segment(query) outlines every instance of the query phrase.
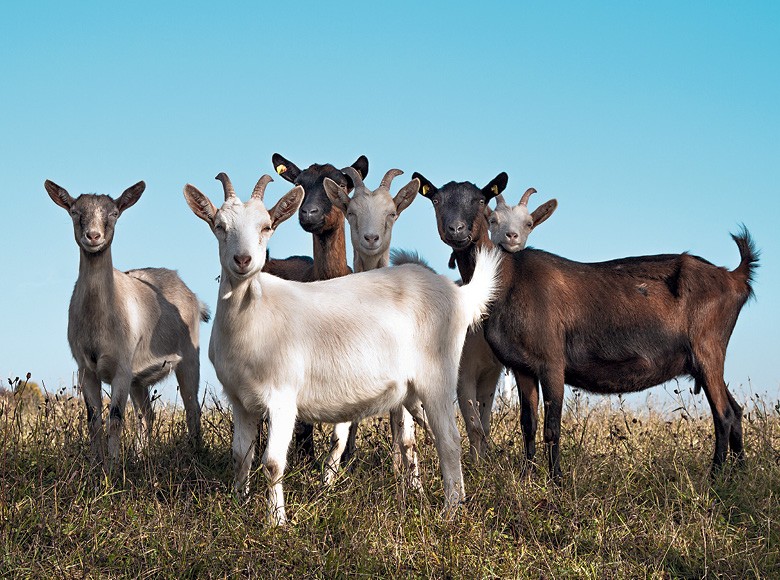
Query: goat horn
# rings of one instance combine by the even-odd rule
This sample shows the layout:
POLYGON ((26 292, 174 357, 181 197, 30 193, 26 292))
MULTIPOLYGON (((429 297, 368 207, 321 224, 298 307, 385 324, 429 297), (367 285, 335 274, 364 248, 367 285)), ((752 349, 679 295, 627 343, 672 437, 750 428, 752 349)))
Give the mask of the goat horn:
POLYGON ((352 180, 356 190, 359 187, 365 190, 365 185, 364 185, 361 177, 358 171, 353 168, 352 166, 348 166, 342 170, 342 172, 348 174, 352 180))
POLYGON ((396 169, 391 169, 387 171, 380 184, 380 187, 383 187, 389 190, 392 182, 394 178, 398 176, 403 174, 403 171, 396 169))
POLYGON ((214 178, 221 182, 223 186, 225 197, 225 201, 228 201, 230 198, 235 197, 235 192, 231 182, 229 178, 226 173, 221 172, 214 178))
POLYGON ((503 194, 497 194, 494 199, 496 200, 496 208, 502 207, 506 207, 507 205, 502 195, 503 194))
POLYGON ((530 196, 534 193, 536 193, 536 191, 533 187, 526 190, 526 191, 521 198, 519 205, 522 205, 527 206, 530 196))
POLYGON ((265 190, 268 184, 274 180, 269 174, 264 174, 259 180, 255 186, 251 196, 251 198, 255 198, 262 201, 263 199, 265 190))

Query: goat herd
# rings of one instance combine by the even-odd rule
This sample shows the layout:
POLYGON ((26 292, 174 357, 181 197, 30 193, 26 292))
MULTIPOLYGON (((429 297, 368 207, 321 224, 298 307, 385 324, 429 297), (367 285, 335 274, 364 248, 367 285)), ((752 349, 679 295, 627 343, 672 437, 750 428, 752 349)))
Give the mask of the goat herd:
MULTIPOLYGON (((391 168, 373 192, 364 185, 369 163, 364 155, 346 169, 316 164, 304 170, 276 153, 272 159, 277 174, 295 185, 269 211, 263 200, 270 176, 262 176, 245 204, 237 197, 227 174, 219 173, 225 200, 219 209, 193 185, 183 187, 187 204, 210 228, 218 241, 221 277, 208 355, 234 411, 233 455, 236 493, 246 495, 259 420, 267 415, 268 435, 262 465, 269 484, 268 513, 273 524, 286 523, 282 480, 294 432, 304 450, 313 456, 311 422, 336 424, 322 477, 329 483, 341 462, 354 450, 355 420, 390 412, 395 464, 419 487, 413 423, 425 428, 435 443, 440 462, 447 512, 455 509, 465 496, 460 460, 461 446, 453 402, 458 399, 475 460, 485 453, 495 386, 504 365, 513 372, 520 393, 522 433, 529 467, 535 455, 539 384, 544 402, 544 440, 551 478, 560 480, 559 443, 564 384, 605 395, 638 391, 687 374, 709 400, 715 426, 714 470, 723 463, 730 449, 738 462, 744 461, 740 408, 722 378, 726 348, 741 309, 749 297, 758 256, 747 229, 734 236, 742 260, 732 272, 686 253, 625 258, 597 263, 578 263, 525 245, 529 232, 552 214, 558 204, 554 199, 529 212, 530 188, 514 208, 500 197, 509 177, 503 172, 481 189, 470 182, 449 182, 439 188, 418 173, 393 198, 390 185, 403 172, 391 168), (414 254, 399 252, 390 257, 390 235, 396 219, 419 193, 433 203, 440 238, 453 249, 451 265, 458 265, 462 287, 437 274, 414 254), (313 257, 267 258, 267 244, 275 229, 297 211, 301 227, 313 236, 313 257), (345 215, 354 249, 353 275, 346 262, 345 215), (496 210, 487 205, 496 197, 496 210)), ((192 440, 200 442, 199 369, 199 322, 209 320, 209 311, 171 269, 147 268, 122 272, 113 269, 111 247, 117 218, 139 199, 146 185, 139 181, 116 198, 86 193, 74 199, 66 190, 47 179, 44 186, 52 200, 70 213, 80 254, 79 272, 69 309, 68 336, 86 406, 92 452, 97 461, 118 461, 123 420, 129 394, 138 414, 141 439, 149 438, 153 416, 148 387, 175 371, 192 440), (106 454, 104 447, 101 383, 111 384, 106 454)))

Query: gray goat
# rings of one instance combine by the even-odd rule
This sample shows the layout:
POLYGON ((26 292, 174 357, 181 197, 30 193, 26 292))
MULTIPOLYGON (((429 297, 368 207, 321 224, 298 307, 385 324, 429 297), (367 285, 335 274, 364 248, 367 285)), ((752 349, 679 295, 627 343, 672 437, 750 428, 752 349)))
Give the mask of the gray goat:
POLYGON ((175 370, 186 413, 188 432, 196 445, 200 443, 199 370, 199 321, 209 321, 208 309, 171 269, 149 268, 121 272, 113 268, 111 249, 116 221, 122 212, 136 203, 145 189, 144 181, 129 187, 116 201, 107 195, 85 194, 73 199, 65 189, 47 179, 44 186, 52 200, 71 214, 77 244, 80 249, 79 273, 69 307, 68 340, 72 353, 78 364, 78 379, 85 400, 92 452, 98 461, 104 460, 101 382, 112 385, 108 426, 108 459, 111 464, 119 457, 120 438, 128 395, 132 398, 139 420, 139 443, 144 446, 150 434, 154 417, 148 388, 175 370))

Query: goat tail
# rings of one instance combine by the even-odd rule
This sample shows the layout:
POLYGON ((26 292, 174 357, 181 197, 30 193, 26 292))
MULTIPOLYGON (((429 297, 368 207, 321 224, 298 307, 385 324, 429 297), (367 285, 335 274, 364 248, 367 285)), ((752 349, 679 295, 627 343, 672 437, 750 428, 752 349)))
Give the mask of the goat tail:
POLYGON ((756 247, 755 243, 744 223, 737 234, 730 234, 737 245, 739 250, 741 259, 740 263, 732 273, 741 278, 746 286, 747 290, 747 297, 751 299, 754 295, 752 284, 754 282, 756 270, 758 265, 760 254, 756 247))
POLYGON ((461 306, 470 327, 478 325, 486 314, 490 303, 495 299, 498 293, 499 277, 502 258, 501 252, 497 249, 482 248, 477 251, 475 269, 470 282, 460 287, 461 306))
POLYGON ((198 301, 199 305, 199 310, 200 320, 203 322, 208 322, 211 318, 211 314, 209 309, 207 305, 201 301, 198 301))

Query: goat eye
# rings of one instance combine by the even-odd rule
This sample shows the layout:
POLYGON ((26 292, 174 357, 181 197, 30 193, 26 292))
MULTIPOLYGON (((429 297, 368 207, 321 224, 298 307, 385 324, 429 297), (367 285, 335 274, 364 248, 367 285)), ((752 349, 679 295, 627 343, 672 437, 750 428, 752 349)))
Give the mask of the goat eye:
POLYGON ((216 224, 214 228, 215 230, 220 232, 224 232, 225 229, 223 225, 221 224, 216 224))
POLYGON ((526 225, 529 229, 530 228, 533 226, 533 222, 530 221, 526 223, 526 225))
POLYGON ((267 225, 262 228, 262 232, 264 233, 268 233, 272 231, 272 229, 270 225, 267 225))
POLYGON ((433 199, 432 201, 433 205, 439 205, 439 200, 437 199, 433 199))
POLYGON ((117 210, 114 210, 109 213, 109 217, 115 218, 118 217, 119 213, 117 210))
POLYGON ((397 217, 397 213, 390 213, 388 217, 392 219, 396 219, 397 217))

